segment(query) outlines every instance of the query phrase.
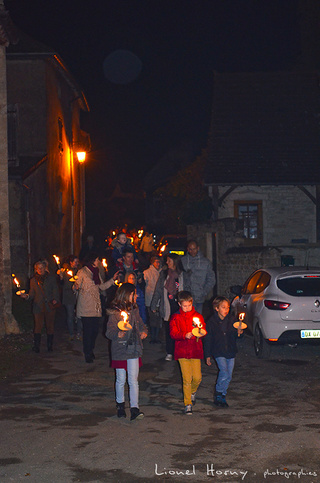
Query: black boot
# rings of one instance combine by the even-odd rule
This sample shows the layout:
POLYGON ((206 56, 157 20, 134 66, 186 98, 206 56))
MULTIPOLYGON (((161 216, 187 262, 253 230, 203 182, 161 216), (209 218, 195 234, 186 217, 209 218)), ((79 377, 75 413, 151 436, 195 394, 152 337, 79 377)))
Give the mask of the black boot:
POLYGON ((142 419, 144 417, 144 413, 140 412, 139 408, 134 407, 130 409, 131 413, 131 417, 130 419, 131 421, 137 419, 142 419))
POLYGON ((124 401, 123 403, 117 403, 116 408, 117 406, 117 414, 118 418, 124 417, 125 418, 126 418, 125 405, 124 401))
POLYGON ((33 351, 37 353, 41 352, 40 351, 41 334, 37 333, 35 333, 34 336, 34 344, 32 348, 33 351))
POLYGON ((52 352, 53 350, 53 336, 54 338, 53 334, 49 334, 51 335, 47 335, 47 348, 48 352, 52 352))
POLYGON ((224 406, 222 397, 222 393, 219 392, 215 392, 214 403, 215 405, 219 407, 223 407, 224 406))

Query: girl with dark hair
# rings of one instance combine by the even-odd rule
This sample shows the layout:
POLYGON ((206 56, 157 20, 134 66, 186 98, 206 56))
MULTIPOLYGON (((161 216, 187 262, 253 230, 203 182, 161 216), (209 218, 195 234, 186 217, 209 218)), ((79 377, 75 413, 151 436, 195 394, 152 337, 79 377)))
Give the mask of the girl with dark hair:
POLYGON ((75 290, 78 290, 78 296, 76 310, 76 315, 81 318, 83 329, 83 350, 85 357, 86 363, 92 363, 95 357, 93 351, 99 330, 99 325, 102 315, 102 308, 100 295, 100 291, 106 290, 113 285, 118 273, 114 274, 113 278, 103 283, 99 273, 99 259, 96 253, 90 252, 85 260, 85 266, 77 272, 78 278, 73 286, 75 290))
POLYGON ((174 350, 174 340, 170 337, 169 317, 180 309, 177 300, 177 295, 179 291, 185 290, 190 291, 190 282, 188 274, 184 270, 179 256, 174 253, 168 253, 166 262, 167 268, 163 268, 160 273, 159 277, 150 306, 151 311, 155 313, 159 310, 159 315, 163 318, 165 327, 166 339, 166 351, 167 353, 165 359, 172 362, 174 350))
POLYGON ((147 321, 147 319, 145 301, 145 299, 144 294, 142 290, 137 284, 137 276, 135 272, 133 271, 128 271, 127 273, 126 271, 124 282, 125 282, 133 284, 136 288, 136 293, 137 297, 136 302, 139 309, 139 313, 145 325, 147 321))
POLYGON ((115 297, 112 303, 112 307, 108 311, 109 318, 107 326, 106 337, 111 340, 111 366, 116 370, 116 381, 115 385, 117 414, 118 418, 126 417, 125 406, 125 397, 124 390, 127 374, 128 376, 131 420, 141 419, 145 416, 139 409, 139 387, 138 382, 139 368, 141 365, 141 358, 143 350, 142 340, 147 337, 147 328, 140 317, 139 310, 136 303, 136 289, 134 285, 130 283, 124 283, 118 289, 115 297), (125 318, 123 312, 127 313, 127 319, 128 327, 124 327, 121 323, 125 318))

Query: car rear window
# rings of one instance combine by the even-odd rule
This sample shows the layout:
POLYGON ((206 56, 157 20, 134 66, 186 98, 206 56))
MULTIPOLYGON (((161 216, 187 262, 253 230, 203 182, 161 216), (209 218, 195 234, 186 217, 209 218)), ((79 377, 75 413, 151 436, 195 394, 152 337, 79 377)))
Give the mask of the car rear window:
POLYGON ((320 277, 306 277, 308 278, 300 277, 291 277, 278 280, 277 283, 278 288, 285 293, 292 296, 313 296, 320 297, 320 277))

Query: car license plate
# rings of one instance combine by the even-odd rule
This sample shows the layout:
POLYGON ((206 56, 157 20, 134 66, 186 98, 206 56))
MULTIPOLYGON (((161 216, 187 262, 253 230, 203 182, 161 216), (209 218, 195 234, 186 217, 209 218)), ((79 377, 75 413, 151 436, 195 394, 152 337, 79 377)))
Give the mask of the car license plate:
POLYGON ((301 338, 320 338, 320 330, 301 330, 301 338))

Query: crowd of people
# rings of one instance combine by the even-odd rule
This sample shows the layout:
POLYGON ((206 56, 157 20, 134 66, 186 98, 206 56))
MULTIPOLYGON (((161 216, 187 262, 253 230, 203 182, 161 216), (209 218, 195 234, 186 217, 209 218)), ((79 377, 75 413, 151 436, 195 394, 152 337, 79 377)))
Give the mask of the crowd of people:
POLYGON ((33 351, 40 353, 42 328, 45 324, 47 336, 47 350, 51 352, 53 348, 55 314, 61 299, 65 310, 66 324, 70 341, 75 339, 82 340, 85 363, 93 363, 95 358, 94 349, 102 318, 106 321, 106 336, 111 342, 111 365, 115 370, 116 378, 115 387, 117 414, 119 418, 126 417, 124 394, 124 387, 128 378, 131 420, 144 417, 139 408, 139 386, 138 382, 139 368, 142 363, 143 340, 149 336, 149 344, 161 344, 160 331, 164 325, 166 351, 164 355, 166 361, 178 360, 181 369, 185 414, 190 415, 196 400, 196 393, 201 381, 201 359, 209 366, 213 357, 219 370, 215 388, 214 405, 227 408, 226 393, 232 377, 235 355, 237 351, 236 342, 242 331, 234 327, 235 320, 229 313, 230 301, 223 297, 216 297, 213 302, 213 315, 205 322, 202 314, 204 301, 213 291, 216 281, 210 261, 201 253, 197 241, 189 240, 186 254, 181 257, 175 253, 168 253, 165 258, 158 255, 154 249, 152 235, 146 232, 140 244, 135 244, 121 230, 117 236, 109 241, 108 263, 103 263, 95 247, 93 236, 88 238, 79 255, 69 255, 55 273, 49 273, 47 260, 39 260, 34 266, 35 273, 30 282, 30 291, 21 297, 32 300, 34 319, 34 340, 33 351), (201 327, 201 336, 193 330, 201 327))

